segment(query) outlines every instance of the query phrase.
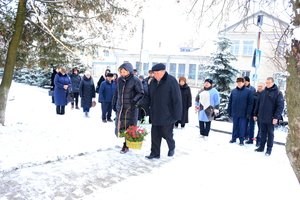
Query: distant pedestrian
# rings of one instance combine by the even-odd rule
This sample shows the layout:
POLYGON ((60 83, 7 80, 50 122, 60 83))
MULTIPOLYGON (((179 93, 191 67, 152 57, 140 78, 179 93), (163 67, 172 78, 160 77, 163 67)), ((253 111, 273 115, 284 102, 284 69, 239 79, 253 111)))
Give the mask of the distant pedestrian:
POLYGON ((78 109, 79 109, 78 105, 79 99, 79 88, 81 80, 81 76, 80 78, 78 67, 77 69, 76 67, 72 69, 72 74, 70 74, 71 84, 72 84, 72 88, 71 93, 72 91, 72 97, 74 98, 71 102, 71 107, 73 110, 74 106, 74 102, 75 104, 75 108, 78 109))
MULTIPOLYGON (((154 78, 154 73, 151 68, 148 72, 148 77, 146 77, 144 81, 147 83, 149 89, 149 86, 151 82, 154 78)), ((149 114, 149 123, 151 123, 151 117, 149 114)), ((143 106, 147 109, 145 110, 149 110, 150 109, 146 106, 143 106)), ((149 96, 148 95, 150 94, 147 94, 148 92, 149 91, 145 92, 145 95, 149 96)))
POLYGON ((160 63, 153 66, 152 70, 154 73, 154 78, 151 82, 149 86, 150 108, 150 114, 152 126, 151 127, 151 154, 145 157, 149 159, 160 158, 161 141, 163 137, 166 141, 169 149, 168 154, 169 157, 173 156, 175 152, 175 141, 173 138, 173 130, 175 122, 181 119, 182 115, 182 99, 180 89, 177 80, 171 75, 166 72, 166 65, 160 63))
POLYGON ((111 120, 112 110, 112 105, 113 95, 115 94, 116 86, 115 81, 113 81, 113 73, 108 73, 106 76, 106 80, 101 83, 98 93, 99 93, 99 97, 98 101, 101 103, 102 117, 102 122, 106 123, 107 122, 113 122, 112 118, 111 120))
POLYGON ((153 79, 154 77, 154 74, 152 70, 149 70, 148 73, 148 77, 145 78, 145 81, 147 82, 148 86, 153 79))
POLYGON ((50 86, 51 86, 50 90, 53 91, 52 95, 51 99, 52 97, 52 103, 54 103, 54 90, 55 86, 54 81, 55 75, 59 72, 59 68, 58 67, 54 67, 51 75, 51 81, 50 86))
POLYGON ((208 138, 211 126, 211 122, 213 119, 215 115, 216 117, 219 113, 219 107, 220 101, 219 92, 214 88, 213 87, 213 80, 211 79, 206 79, 204 82, 204 89, 200 90, 196 97, 196 103, 195 101, 196 111, 198 111, 198 115, 200 131, 200 135, 206 140, 208 138))
POLYGON ((139 73, 138 75, 138 70, 137 69, 133 69, 133 72, 134 76, 138 77, 139 73))
POLYGON ((79 89, 79 93, 81 98, 81 106, 85 115, 85 117, 89 117, 89 113, 90 109, 92 106, 93 99, 95 98, 95 88, 93 79, 92 79, 90 71, 85 71, 84 75, 80 83, 79 89))
POLYGON ((117 73, 113 73, 113 79, 112 79, 116 84, 118 79, 118 74, 117 73))
POLYGON ((67 98, 68 88, 72 87, 71 86, 71 83, 70 78, 66 73, 66 68, 64 67, 60 67, 59 72, 55 75, 54 80, 54 100, 56 107, 56 113, 60 115, 64 115, 65 113, 65 107, 67 104, 67 98))
MULTIPOLYGON (((115 94, 113 100, 113 108, 117 115, 116 120, 116 124, 115 133, 118 137, 120 131, 125 131, 129 126, 133 125, 137 125, 138 117, 138 109, 137 105, 142 98, 144 94, 143 87, 141 82, 133 73, 133 68, 131 63, 124 63, 118 68, 120 75, 117 81, 117 86, 115 94)), ((126 143, 126 138, 120 153, 127 153, 129 149, 126 143)))
POLYGON ((263 152, 265 147, 267 141, 267 149, 265 155, 269 156, 271 155, 274 139, 274 125, 278 124, 278 122, 281 118, 282 113, 284 108, 284 99, 282 94, 279 90, 272 77, 268 77, 266 81, 266 87, 261 93, 259 97, 255 108, 254 115, 254 120, 260 119, 259 120, 261 132, 261 138, 260 145, 255 151, 259 152, 263 152))
MULTIPOLYGON (((145 119, 145 117, 149 115, 149 110, 146 106, 142 105, 140 105, 139 109, 138 120, 142 123, 144 123, 145 119)), ((144 92, 144 95, 148 96, 148 85, 146 81, 145 80, 143 75, 139 75, 138 77, 142 84, 144 92)))
MULTIPOLYGON (((263 83, 258 83, 257 90, 254 95, 254 108, 255 108, 258 102, 258 100, 260 96, 260 95, 264 89, 265 88, 265 84, 263 83)), ((261 135, 260 120, 261 119, 257 118, 257 126, 258 128, 256 138, 255 137, 256 143, 256 147, 259 147, 260 143, 261 135)), ((253 116, 253 121, 254 119, 254 118, 253 116)), ((252 114, 254 115, 254 113, 252 114)))
POLYGON ((228 107, 228 113, 231 118, 232 116, 233 123, 232 140, 231 138, 230 143, 235 143, 237 138, 239 138, 240 144, 242 147, 244 144, 244 139, 247 128, 247 121, 251 116, 253 105, 253 95, 251 91, 246 86, 245 88, 244 82, 245 82, 243 77, 240 77, 236 79, 237 87, 233 89, 230 95, 228 107))
MULTIPOLYGON (((254 109, 254 103, 253 106, 250 118, 248 119, 247 120, 247 127, 246 131, 245 138, 247 141, 244 143, 249 144, 253 144, 254 137, 254 133, 255 123, 253 119, 254 109)), ((245 85, 248 89, 249 88, 252 93, 254 99, 254 94, 256 91, 256 90, 250 83, 250 78, 247 76, 244 77, 245 81, 245 85)))
POLYGON ((111 70, 107 68, 104 73, 104 75, 101 75, 101 76, 98 81, 97 83, 96 90, 97 94, 99 91, 99 89, 102 82, 106 80, 106 78, 107 74, 111 72, 111 70))
POLYGON ((186 123, 190 122, 189 121, 188 116, 189 109, 192 105, 192 97, 190 88, 187 83, 187 81, 185 77, 180 77, 179 80, 179 84, 181 93, 182 101, 182 115, 180 120, 179 120, 175 123, 175 127, 178 128, 179 123, 182 129, 183 128, 184 128, 186 123))

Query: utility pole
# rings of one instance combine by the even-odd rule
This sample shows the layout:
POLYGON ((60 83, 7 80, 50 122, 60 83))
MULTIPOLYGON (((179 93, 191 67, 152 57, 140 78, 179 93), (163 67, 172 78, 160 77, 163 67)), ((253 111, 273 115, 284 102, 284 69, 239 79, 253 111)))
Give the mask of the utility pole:
POLYGON ((142 29, 141 44, 140 53, 139 57, 140 55, 139 60, 139 62, 140 74, 144 74, 142 63, 142 56, 143 50, 144 36, 144 18, 142 21, 142 29))
POLYGON ((263 20, 263 15, 258 15, 257 18, 257 25, 259 28, 257 40, 257 47, 254 51, 254 53, 252 61, 252 67, 256 68, 255 69, 255 73, 253 78, 254 82, 254 86, 256 87, 256 84, 258 79, 257 70, 260 64, 261 53, 260 46, 261 36, 263 20))

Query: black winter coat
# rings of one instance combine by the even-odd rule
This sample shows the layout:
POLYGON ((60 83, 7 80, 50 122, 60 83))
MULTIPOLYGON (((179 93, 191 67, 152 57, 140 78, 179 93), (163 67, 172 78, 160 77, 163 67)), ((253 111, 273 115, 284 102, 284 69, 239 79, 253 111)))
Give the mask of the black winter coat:
POLYGON ((273 118, 274 119, 281 119, 281 115, 283 111, 284 107, 284 99, 282 94, 279 90, 277 86, 275 84, 270 88, 265 88, 261 93, 258 99, 258 101, 255 108, 254 115, 258 117, 260 122, 263 123, 272 123, 273 118))
POLYGON ((116 129, 115 134, 117 135, 120 130, 124 130, 128 128, 128 126, 137 124, 138 116, 138 110, 137 105, 142 98, 144 93, 142 83, 137 77, 133 75, 133 67, 128 63, 123 64, 125 69, 130 72, 130 75, 126 77, 120 77, 118 78, 116 91, 113 100, 113 108, 116 112, 117 119, 116 122, 116 129))
POLYGON ((72 87, 72 91, 71 92, 75 93, 79 92, 79 88, 81 80, 81 76, 77 74, 74 74, 74 73, 70 75, 71 83, 72 87))
POLYGON ((177 80, 166 72, 162 79, 159 82, 155 79, 152 80, 149 86, 150 110, 150 116, 152 124, 157 126, 166 125, 170 125, 181 119, 182 113, 182 99, 181 94, 177 80))
POLYGON ((182 99, 182 113, 181 122, 187 123, 189 122, 188 117, 188 110, 192 105, 192 97, 190 87, 186 84, 182 86, 180 86, 181 95, 182 99))
POLYGON ((85 76, 83 76, 82 80, 81 80, 79 88, 79 92, 81 99, 81 107, 86 108, 90 108, 92 105, 92 99, 95 98, 95 88, 93 80, 90 76, 90 78, 88 78, 85 76))

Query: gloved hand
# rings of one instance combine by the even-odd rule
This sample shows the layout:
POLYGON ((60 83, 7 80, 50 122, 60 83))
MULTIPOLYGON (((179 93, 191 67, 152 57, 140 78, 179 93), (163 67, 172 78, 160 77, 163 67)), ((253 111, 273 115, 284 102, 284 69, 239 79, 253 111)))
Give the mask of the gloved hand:
POLYGON ((219 115, 219 109, 214 109, 214 115, 217 116, 219 115))

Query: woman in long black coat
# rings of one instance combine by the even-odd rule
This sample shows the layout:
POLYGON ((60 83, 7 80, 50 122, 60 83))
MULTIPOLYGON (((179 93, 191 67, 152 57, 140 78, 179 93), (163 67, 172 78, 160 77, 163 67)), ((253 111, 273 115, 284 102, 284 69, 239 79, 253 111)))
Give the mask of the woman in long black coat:
POLYGON ((81 107, 82 107, 86 117, 90 116, 88 114, 92 105, 93 98, 95 98, 95 87, 94 82, 89 71, 86 71, 80 83, 79 89, 79 93, 81 98, 81 107))
POLYGON ((180 120, 175 123, 175 127, 177 128, 179 123, 181 124, 181 128, 184 128, 186 123, 188 123, 189 122, 188 117, 188 111, 189 109, 192 105, 192 97, 190 88, 187 84, 186 82, 186 78, 184 77, 180 77, 179 80, 179 84, 181 92, 182 100, 182 115, 181 120, 180 120))
MULTIPOLYGON (((133 66, 129 63, 123 63, 119 68, 119 72, 121 76, 118 78, 116 91, 113 100, 113 108, 116 113, 116 125, 115 134, 118 135, 122 130, 126 130, 129 126, 137 124, 138 116, 138 110, 137 106, 144 94, 143 87, 141 81, 137 77, 133 75, 133 66)), ((128 148, 125 141, 122 148, 121 153, 126 153, 128 150, 128 148)))

